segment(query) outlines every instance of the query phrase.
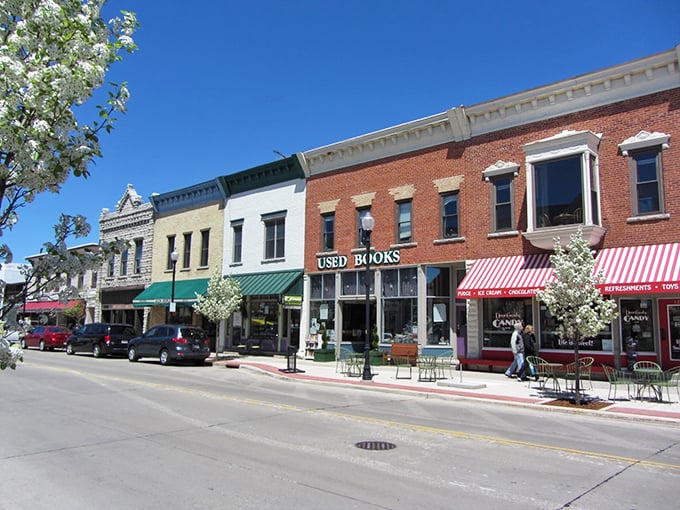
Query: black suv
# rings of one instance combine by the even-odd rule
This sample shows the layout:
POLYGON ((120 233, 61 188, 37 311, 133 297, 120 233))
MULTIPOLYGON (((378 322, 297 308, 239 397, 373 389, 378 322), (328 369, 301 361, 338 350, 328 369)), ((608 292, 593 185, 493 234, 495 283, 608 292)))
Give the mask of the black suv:
POLYGON ((154 326, 141 336, 130 340, 128 347, 128 358, 132 363, 143 357, 157 357, 162 365, 166 365, 174 361, 192 361, 199 365, 204 364, 205 359, 210 356, 210 341, 202 328, 188 325, 172 325, 167 324, 154 326))
POLYGON ((101 357, 105 355, 126 355, 129 340, 136 336, 136 332, 133 326, 128 324, 108 323, 97 322, 84 325, 78 329, 67 339, 66 346, 66 353, 70 355, 80 352, 87 352, 92 353, 94 357, 101 357))

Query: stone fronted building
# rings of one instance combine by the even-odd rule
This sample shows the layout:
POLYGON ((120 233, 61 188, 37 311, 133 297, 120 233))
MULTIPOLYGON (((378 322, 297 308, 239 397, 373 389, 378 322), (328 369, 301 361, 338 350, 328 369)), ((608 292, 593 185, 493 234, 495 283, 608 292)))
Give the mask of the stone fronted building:
POLYGON ((132 303, 134 297, 146 288, 151 281, 153 238, 153 208, 151 203, 147 202, 137 193, 132 184, 128 184, 126 189, 113 211, 103 208, 99 219, 100 241, 112 241, 117 238, 128 240, 128 250, 112 257, 99 270, 100 294, 100 307, 94 319, 109 322, 121 322, 133 325, 138 332, 142 331, 144 320, 143 311, 135 308, 132 303))

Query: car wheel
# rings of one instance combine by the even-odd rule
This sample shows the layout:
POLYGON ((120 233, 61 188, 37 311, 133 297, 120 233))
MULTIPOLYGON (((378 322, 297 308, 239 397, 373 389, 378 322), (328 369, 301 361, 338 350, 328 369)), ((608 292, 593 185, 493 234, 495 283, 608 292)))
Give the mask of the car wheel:
POLYGON ((161 365, 166 365, 170 364, 170 358, 169 353, 167 349, 162 349, 164 350, 161 350, 159 358, 161 365))
POLYGON ((101 347, 99 344, 95 344, 93 347, 93 355, 95 358, 99 358, 102 357, 102 352, 101 347))
POLYGON ((39 344, 39 350, 41 351, 45 351, 46 349, 44 341, 45 340, 41 340, 39 344))
POLYGON ((69 355, 74 355, 75 353, 72 344, 68 343, 66 347, 66 354, 69 355))
POLYGON ((128 359, 130 362, 134 362, 138 361, 139 357, 138 355, 135 347, 130 347, 128 350, 128 359))

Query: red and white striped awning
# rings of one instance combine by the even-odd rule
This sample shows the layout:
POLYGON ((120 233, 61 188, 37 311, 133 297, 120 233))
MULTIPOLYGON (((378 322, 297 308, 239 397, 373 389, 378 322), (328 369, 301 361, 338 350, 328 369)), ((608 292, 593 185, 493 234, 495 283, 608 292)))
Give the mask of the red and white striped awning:
POLYGON ((545 288, 545 282, 551 280, 553 270, 549 259, 551 254, 533 254, 516 256, 489 258, 476 260, 458 287, 457 292, 457 297, 462 299, 479 298, 502 298, 513 297, 518 298, 534 296, 538 290, 545 288))
POLYGON ((597 254, 595 271, 603 270, 605 283, 599 286, 603 294, 635 294, 680 293, 680 243, 664 244, 603 249, 597 254))

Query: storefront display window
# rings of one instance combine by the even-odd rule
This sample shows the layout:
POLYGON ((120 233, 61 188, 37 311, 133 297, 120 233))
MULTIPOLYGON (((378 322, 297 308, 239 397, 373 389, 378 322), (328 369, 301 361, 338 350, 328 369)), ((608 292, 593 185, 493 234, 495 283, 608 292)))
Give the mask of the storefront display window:
POLYGON ((383 342, 410 342, 417 337, 417 268, 404 268, 400 269, 386 270, 382 272, 383 316, 383 332, 381 336, 383 342))
POLYGON ((320 327, 324 328, 330 341, 335 341, 335 274, 327 274, 310 275, 310 333, 315 335, 320 327))
POLYGON ((620 315, 622 347, 622 352, 625 351, 626 344, 629 339, 633 339, 636 343, 638 352, 655 352, 654 331, 655 331, 654 318, 651 299, 620 299, 620 315))
POLYGON ((452 295, 450 291, 451 287, 451 272, 449 268, 445 267, 426 267, 427 293, 427 344, 431 345, 435 344, 450 345, 451 341, 451 305, 452 295))
MULTIPOLYGON (((540 303, 540 322, 539 349, 574 350, 574 344, 573 340, 560 338, 556 333, 556 318, 551 314, 544 303, 540 303)), ((582 340, 579 345, 579 351, 601 351, 607 353, 612 353, 613 349, 612 330, 611 325, 607 325, 596 337, 582 340)))
POLYGON ((249 315, 251 324, 250 335, 252 338, 267 339, 276 339, 278 332, 278 304, 276 300, 252 300, 249 315))
POLYGON ((510 340, 514 324, 520 322, 523 324, 533 324, 532 307, 532 299, 514 299, 495 298, 483 300, 483 348, 505 348, 510 349, 510 340))
MULTIPOLYGON (((365 285, 366 273, 365 269, 360 271, 349 271, 341 273, 342 285, 341 295, 346 296, 365 295, 366 289, 365 285)), ((369 270, 369 294, 374 294, 374 270, 369 270)))

